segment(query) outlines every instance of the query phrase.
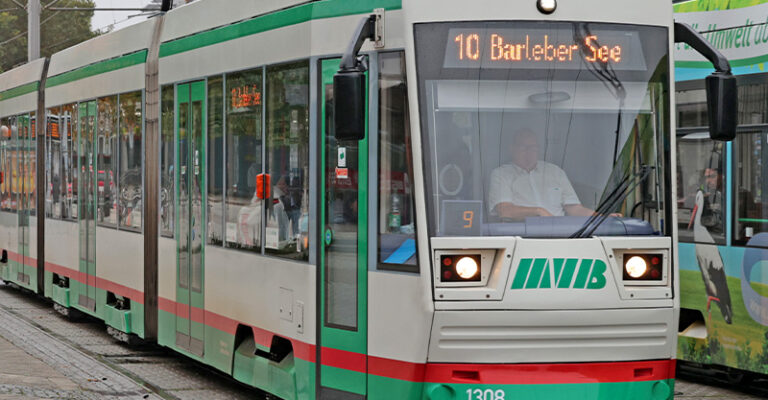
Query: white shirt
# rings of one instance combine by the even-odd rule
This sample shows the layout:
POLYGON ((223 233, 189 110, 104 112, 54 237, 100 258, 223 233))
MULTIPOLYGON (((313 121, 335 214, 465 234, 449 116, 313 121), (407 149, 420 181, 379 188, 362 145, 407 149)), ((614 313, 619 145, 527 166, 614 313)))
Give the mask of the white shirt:
POLYGON ((544 161, 538 161, 536 166, 530 172, 514 164, 507 164, 493 170, 490 180, 490 188, 488 198, 488 207, 492 214, 496 215, 495 207, 500 203, 511 203, 517 206, 530 207, 542 207, 555 216, 565 216, 564 206, 581 204, 579 199, 567 177, 564 171, 555 165, 544 161))

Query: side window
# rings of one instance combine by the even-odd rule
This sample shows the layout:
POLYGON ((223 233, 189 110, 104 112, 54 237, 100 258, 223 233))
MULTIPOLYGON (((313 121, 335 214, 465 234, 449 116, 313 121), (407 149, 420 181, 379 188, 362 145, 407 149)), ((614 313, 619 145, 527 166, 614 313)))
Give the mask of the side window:
POLYGON ((226 177, 226 207, 224 233, 227 247, 237 248, 254 251, 261 251, 262 223, 265 200, 264 186, 266 180, 263 171, 262 149, 263 143, 263 73, 262 68, 248 71, 228 74, 226 78, 226 177))
POLYGON ((282 257, 303 260, 308 260, 308 222, 309 204, 308 199, 309 179, 309 66, 307 61, 271 67, 267 69, 267 154, 266 173, 269 177, 266 190, 268 199, 267 203, 265 244, 266 252, 282 257))
POLYGON ((19 209, 20 201, 19 195, 20 195, 21 180, 20 173, 20 146, 19 131, 16 117, 10 117, 8 121, 11 133, 9 151, 10 177, 11 181, 10 190, 10 209, 14 212, 19 209))
POLYGON ((0 121, 0 170, 2 171, 3 181, 0 185, 0 209, 4 211, 11 211, 11 189, 12 179, 11 158, 12 148, 10 123, 8 118, 2 118, 0 121))
POLYGON ((379 55, 379 178, 378 253, 380 269, 417 270, 415 231, 413 176, 413 159, 411 149, 411 140, 408 113, 408 99, 404 56, 402 52, 384 53, 379 55))
POLYGON ((60 123, 60 108, 56 107, 48 110, 47 123, 47 137, 49 138, 47 154, 49 158, 47 171, 49 175, 49 187, 45 190, 50 196, 50 216, 56 219, 60 219, 64 216, 62 208, 63 204, 63 199, 62 194, 64 162, 63 158, 64 150, 66 143, 65 138, 62 138, 62 131, 60 123))
POLYGON ((159 207, 160 227, 161 234, 164 236, 173 237, 174 233, 174 200, 175 196, 174 179, 175 147, 174 130, 175 122, 174 89, 174 85, 167 85, 162 87, 161 92, 161 145, 160 149, 161 153, 160 158, 161 169, 160 174, 160 203, 159 207))
POLYGON ((712 141, 706 132, 691 134, 678 139, 678 147, 677 185, 678 213, 677 218, 679 237, 680 242, 699 242, 725 244, 725 190, 723 186, 725 147, 723 142, 712 141))
POLYGON ((98 197, 97 214, 97 220, 101 225, 117 227, 117 205, 118 183, 116 179, 117 175, 117 168, 119 160, 118 156, 117 95, 98 99, 97 164, 97 193, 98 197))
POLYGON ((25 165, 26 169, 25 182, 25 190, 27 205, 26 205, 30 215, 34 216, 37 212, 37 193, 36 189, 37 177, 37 152, 36 117, 34 112, 26 116, 25 128, 26 132, 25 154, 26 158, 25 165))
POLYGON ((224 159, 223 144, 224 140, 223 133, 223 78, 220 76, 208 78, 208 89, 207 142, 207 176, 208 226, 207 230, 208 236, 207 243, 219 245, 223 244, 223 177, 224 159))
MULTIPOLYGON (((765 142, 767 138, 765 132, 738 134, 734 144, 735 167, 734 176, 734 210, 735 220, 733 226, 733 233, 734 243, 740 245, 752 245, 751 240, 757 233, 768 232, 768 184, 764 172, 767 158, 765 142)), ((766 244, 756 244, 762 246, 766 244)))
POLYGON ((47 110, 46 113, 45 144, 45 152, 44 156, 45 170, 45 184, 43 189, 45 196, 45 214, 46 218, 53 218, 53 153, 54 153, 52 136, 53 134, 50 124, 50 120, 51 110, 47 110))
POLYGON ((118 180, 119 194, 118 210, 120 227, 136 230, 141 230, 142 224, 142 212, 143 188, 142 173, 143 137, 142 94, 140 91, 119 95, 119 156, 119 176, 118 180))
POLYGON ((62 140, 64 172, 63 178, 62 195, 64 204, 62 208, 63 218, 77 220, 77 176, 78 172, 77 165, 77 132, 78 110, 77 104, 70 104, 61 107, 60 126, 62 129, 62 140))

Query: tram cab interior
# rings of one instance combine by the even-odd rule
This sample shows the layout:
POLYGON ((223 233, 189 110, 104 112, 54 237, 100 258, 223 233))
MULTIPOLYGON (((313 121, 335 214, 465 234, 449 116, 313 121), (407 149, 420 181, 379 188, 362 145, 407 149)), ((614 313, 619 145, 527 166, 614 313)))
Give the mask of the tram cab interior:
MULTIPOLYGON (((634 153, 636 135, 642 135, 641 141, 659 144, 660 137, 637 132, 637 120, 652 116, 646 84, 625 84, 628 101, 622 106, 597 82, 581 85, 576 94, 572 84, 565 83, 555 87, 544 82, 509 81, 505 86, 491 83, 479 86, 468 82, 440 82, 435 86, 434 129, 440 139, 435 153, 438 193, 435 199, 445 210, 452 202, 476 202, 483 215, 483 231, 509 236, 525 235, 527 230, 536 231, 533 235, 545 237, 566 237, 576 231, 587 218, 559 216, 560 221, 554 223, 548 218, 527 218, 523 221, 507 220, 499 217, 490 207, 488 198, 492 183, 491 177, 495 169, 512 164, 510 153, 516 132, 533 131, 538 138, 538 160, 555 165, 564 171, 582 205, 593 210, 597 209, 614 188, 610 183, 625 173, 626 169, 639 168, 641 159, 634 158, 628 163, 612 158, 634 153), (467 98, 466 93, 477 93, 483 104, 479 111, 470 111, 478 102, 477 98, 467 98)), ((660 217, 651 191, 661 179, 657 170, 655 176, 636 188, 647 196, 643 204, 647 219, 641 214, 638 203, 626 200, 609 211, 623 216, 612 217, 600 232, 604 234, 647 234, 659 231, 648 222, 660 217)), ((441 232, 450 233, 451 227, 444 222, 438 228, 441 232)), ((651 159, 657 151, 653 150, 645 156, 651 159)), ((637 193, 637 202, 643 201, 637 193)))

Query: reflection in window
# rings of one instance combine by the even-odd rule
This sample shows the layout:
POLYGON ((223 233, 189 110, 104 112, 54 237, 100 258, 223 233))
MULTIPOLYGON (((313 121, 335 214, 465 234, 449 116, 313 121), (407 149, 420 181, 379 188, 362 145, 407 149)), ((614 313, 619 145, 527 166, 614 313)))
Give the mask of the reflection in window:
POLYGON ((416 266, 415 217, 414 212, 412 155, 410 146, 411 142, 408 118, 407 93, 403 52, 379 54, 379 134, 380 138, 379 159, 379 175, 380 183, 378 229, 379 233, 379 262, 387 267, 416 266))
MULTIPOLYGON (((754 83, 745 82, 740 76, 738 91, 738 124, 743 125, 754 125, 768 123, 768 83, 764 82, 754 83)), ((703 127, 708 125, 706 94, 704 89, 691 89, 678 91, 675 96, 678 127, 703 127)), ((758 74, 749 77, 753 79, 766 79, 758 74)))
POLYGON ((23 149, 22 153, 23 195, 23 208, 28 211, 30 215, 36 215, 36 178, 37 168, 35 124, 35 113, 28 115, 24 115, 18 118, 21 138, 22 136, 21 144, 23 149))
POLYGON ((175 194, 174 187, 174 164, 175 160, 174 135, 174 89, 173 85, 167 85, 162 87, 161 98, 161 156, 160 163, 161 167, 160 176, 160 230, 162 235, 172 237, 174 225, 174 198, 175 194))
POLYGON ((117 114, 117 96, 110 96, 98 100, 97 147, 97 193, 98 197, 97 214, 97 221, 103 225, 112 226, 117 226, 117 196, 118 190, 116 178, 118 161, 117 114))
POLYGON ((427 208, 431 232, 438 236, 510 236, 558 238, 604 236, 637 236, 662 234, 669 216, 664 204, 667 197, 665 175, 669 137, 668 48, 657 44, 667 41, 667 30, 654 27, 625 26, 613 24, 490 22, 486 23, 419 24, 415 28, 425 161, 427 208), (548 33, 549 37, 567 41, 600 30, 601 35, 632 38, 643 51, 631 55, 642 62, 630 67, 595 67, 582 52, 583 62, 568 65, 550 61, 537 64, 493 63, 487 59, 478 63, 434 62, 457 54, 460 48, 453 41, 443 46, 445 37, 457 27, 479 29, 485 34, 501 29, 524 34, 527 26, 548 33), (599 219, 594 215, 617 214, 599 219))
POLYGON ((222 76, 208 78, 208 93, 207 136, 207 156, 208 214, 207 244, 223 244, 223 175, 224 161, 223 144, 224 140, 223 133, 223 81, 222 76))
POLYGON ((309 69, 307 61, 268 68, 267 73, 267 169, 271 182, 271 190, 267 190, 270 199, 267 203, 265 246, 267 252, 289 258, 307 260, 308 256, 308 216, 309 210, 308 197, 309 181, 309 69))
POLYGON ((61 107, 60 126, 62 130, 63 178, 62 194, 63 200, 62 218, 77 220, 77 200, 78 196, 77 179, 78 172, 77 167, 77 154, 78 150, 77 143, 77 132, 78 108, 77 104, 70 104, 61 107))
POLYGON ((142 225, 142 101, 142 92, 134 92, 120 95, 120 116, 119 127, 120 131, 119 154, 119 179, 118 183, 119 191, 119 221, 121 227, 130 228, 140 230, 142 225))
POLYGON ((13 116, 8 121, 10 129, 9 162, 10 171, 9 176, 11 182, 10 189, 10 200, 9 205, 11 210, 15 211, 19 209, 19 198, 21 183, 21 179, 19 167, 20 154, 19 133, 17 122, 17 117, 13 116))
POLYGON ((226 176, 226 208, 225 231, 227 246, 232 247, 260 251, 261 245, 262 220, 264 201, 264 186, 268 180, 262 173, 262 119, 263 98, 262 100, 263 74, 260 69, 226 75, 226 106, 227 114, 226 153, 227 157, 226 176), (256 182, 261 182, 260 188, 256 182))
POLYGON ((45 197, 45 214, 46 218, 53 218, 53 170, 53 155, 55 151, 53 144, 52 135, 53 134, 50 123, 50 118, 51 110, 47 110, 46 113, 45 145, 45 161, 45 184, 43 189, 45 197))
POLYGON ((2 171, 3 181, 0 185, 0 209, 4 211, 11 211, 11 201, 12 203, 11 190, 13 177, 11 163, 11 155, 13 151, 11 136, 11 130, 9 118, 2 118, 0 121, 0 171, 2 171))
POLYGON ((768 232, 768 183, 762 171, 766 162, 765 133, 753 133, 751 134, 740 134, 736 137, 734 154, 736 159, 734 165, 739 166, 735 172, 736 177, 734 203, 735 207, 734 240, 736 244, 746 245, 757 233, 768 232))
POLYGON ((680 242, 701 242, 710 243, 714 240, 717 244, 725 244, 725 201, 723 183, 724 143, 710 140, 708 132, 689 134, 678 140, 678 176, 677 192, 678 210, 677 221, 680 242))

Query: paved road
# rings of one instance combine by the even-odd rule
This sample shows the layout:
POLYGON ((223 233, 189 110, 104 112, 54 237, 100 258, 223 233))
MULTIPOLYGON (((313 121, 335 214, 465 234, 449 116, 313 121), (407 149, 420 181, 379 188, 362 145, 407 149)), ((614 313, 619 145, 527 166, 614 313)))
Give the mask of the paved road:
POLYGON ((105 324, 89 318, 79 322, 71 322, 54 311, 49 302, 0 283, 0 399, 182 399, 264 399, 263 395, 256 390, 241 385, 216 371, 166 349, 154 345, 128 346, 116 341, 106 333, 105 324))

